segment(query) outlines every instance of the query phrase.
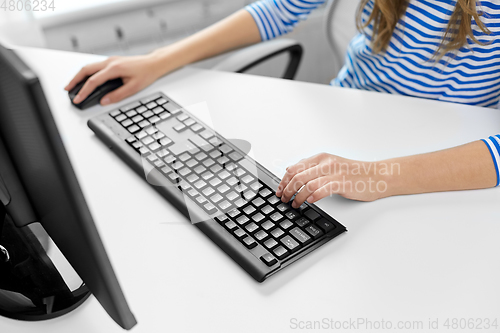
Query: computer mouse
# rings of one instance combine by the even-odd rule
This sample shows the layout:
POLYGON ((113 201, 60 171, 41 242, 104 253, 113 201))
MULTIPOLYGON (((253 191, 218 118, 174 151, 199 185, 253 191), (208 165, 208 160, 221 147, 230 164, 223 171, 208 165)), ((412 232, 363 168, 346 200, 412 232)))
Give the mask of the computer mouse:
POLYGON ((68 92, 69 97, 73 105, 82 110, 86 109, 95 105, 99 104, 100 100, 107 94, 123 85, 123 82, 121 78, 110 80, 99 86, 84 100, 78 104, 73 103, 73 100, 81 89, 85 83, 90 77, 87 77, 68 92))

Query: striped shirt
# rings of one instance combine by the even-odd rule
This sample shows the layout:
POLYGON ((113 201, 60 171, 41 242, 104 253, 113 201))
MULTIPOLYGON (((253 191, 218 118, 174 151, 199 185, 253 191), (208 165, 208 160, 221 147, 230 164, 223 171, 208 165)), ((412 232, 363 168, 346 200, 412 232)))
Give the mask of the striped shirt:
MULTIPOLYGON (((397 24, 386 51, 379 54, 373 54, 370 45, 373 33, 373 25, 369 25, 353 38, 348 47, 344 66, 330 85, 396 94, 488 107, 498 107, 500 98, 500 0, 492 0, 478 1, 477 12, 482 13, 481 20, 491 33, 486 35, 472 18, 473 35, 483 44, 478 44, 468 38, 468 45, 446 55, 437 63, 433 61, 435 52, 439 47, 451 16, 455 8, 456 0, 410 0, 406 13, 397 24)), ((305 20, 312 10, 323 4, 327 0, 261 0, 247 6, 246 10, 253 16, 261 35, 262 40, 269 40, 292 31, 299 21, 305 20)), ((493 158, 497 175, 497 187, 500 183, 500 134, 482 140, 488 147, 493 158)), ((370 0, 363 9, 362 22, 367 21, 373 9, 374 0, 370 0)))

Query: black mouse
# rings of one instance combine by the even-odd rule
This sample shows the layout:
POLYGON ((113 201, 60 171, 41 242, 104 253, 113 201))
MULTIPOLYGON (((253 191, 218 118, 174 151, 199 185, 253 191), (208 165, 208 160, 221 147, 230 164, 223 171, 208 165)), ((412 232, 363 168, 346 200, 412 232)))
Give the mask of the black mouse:
POLYGON ((73 103, 73 100, 81 89, 85 83, 90 77, 87 77, 68 92, 71 101, 73 105, 82 110, 86 109, 95 105, 99 104, 100 100, 107 94, 123 85, 123 82, 121 78, 110 80, 99 86, 84 100, 78 104, 73 103))

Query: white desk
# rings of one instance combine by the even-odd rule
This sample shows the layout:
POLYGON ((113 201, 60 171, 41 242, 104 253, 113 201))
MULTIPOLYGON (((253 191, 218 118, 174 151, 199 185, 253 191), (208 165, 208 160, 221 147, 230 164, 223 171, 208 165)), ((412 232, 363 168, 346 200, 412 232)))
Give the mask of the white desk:
MULTIPOLYGON (((344 320, 363 318, 373 321, 422 321, 426 326, 429 319, 439 318, 441 325, 447 317, 494 318, 500 313, 500 267, 497 262, 500 251, 500 189, 394 197, 371 203, 356 202, 334 197, 321 201, 320 206, 345 225, 350 231, 259 285, 102 144, 86 126, 87 119, 117 106, 97 107, 83 113, 71 106, 63 87, 81 65, 101 59, 95 56, 23 48, 19 53, 38 74, 87 200, 124 291, 139 322, 133 332, 274 332, 293 332, 290 320, 321 320, 325 318, 344 320)), ((201 102, 207 102, 215 128, 228 138, 246 139, 252 143, 254 156, 270 170, 281 176, 285 166, 314 153, 326 151, 350 158, 372 160, 430 151, 453 146, 499 133, 500 111, 439 102, 267 78, 186 68, 161 79, 152 86, 125 102, 160 90, 186 106, 201 102), (321 139, 319 144, 312 144, 314 135, 321 139)), ((121 332, 120 328, 110 319, 95 299, 91 299, 67 316, 53 320, 33 323, 19 322, 0 317, 0 332, 48 332, 52 333, 121 332)))

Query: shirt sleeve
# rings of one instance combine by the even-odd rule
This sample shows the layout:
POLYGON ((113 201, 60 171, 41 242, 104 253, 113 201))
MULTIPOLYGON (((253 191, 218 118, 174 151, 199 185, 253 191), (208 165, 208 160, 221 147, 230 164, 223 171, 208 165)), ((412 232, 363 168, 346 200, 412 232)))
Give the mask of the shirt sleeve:
POLYGON ((490 137, 486 139, 482 139, 482 140, 487 146, 491 154, 495 167, 497 178, 497 182, 496 186, 500 186, 500 176, 499 172, 500 162, 500 134, 499 134, 495 136, 490 136, 490 137))
POLYGON ((313 10, 327 1, 328 0, 262 0, 253 3, 245 7, 245 8, 253 17, 258 27, 261 37, 263 41, 272 39, 291 32, 300 20, 305 20, 312 10, 313 10))

